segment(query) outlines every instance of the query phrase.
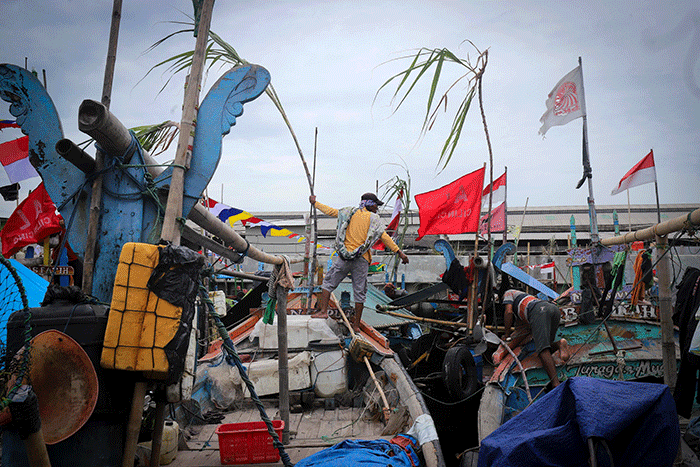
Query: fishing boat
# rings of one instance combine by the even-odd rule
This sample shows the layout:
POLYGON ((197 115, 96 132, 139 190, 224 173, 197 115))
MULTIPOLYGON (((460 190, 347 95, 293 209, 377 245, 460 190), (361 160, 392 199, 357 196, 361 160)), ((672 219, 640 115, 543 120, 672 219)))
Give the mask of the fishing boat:
MULTIPOLYGON (((293 463, 343 441, 389 440, 417 425, 423 431, 434 432, 431 419, 422 396, 407 374, 398 357, 391 349, 388 339, 367 323, 373 319, 373 310, 367 307, 358 334, 353 338, 341 315, 341 302, 346 301, 347 291, 339 301, 332 293, 328 319, 310 317, 321 289, 316 287, 308 303, 308 288, 300 287, 289 292, 287 306, 287 322, 290 404, 293 409, 289 417, 289 425, 280 430, 280 438, 289 437, 284 447, 293 463)), ((231 377, 232 366, 226 364, 223 340, 213 341, 208 353, 200 359, 199 372, 207 376, 195 384, 193 399, 211 407, 212 398, 218 406, 230 404, 223 412, 223 418, 219 423, 202 426, 187 442, 189 449, 179 453, 173 466, 205 465, 218 459, 224 463, 226 447, 222 452, 222 433, 213 436, 215 430, 261 419, 259 410, 239 376, 231 377)), ((270 418, 279 420, 278 329, 275 323, 264 323, 264 307, 252 309, 249 316, 233 327, 228 334, 270 418)), ((421 457, 426 466, 440 466, 445 464, 437 436, 421 443, 421 457)), ((245 449, 239 446, 240 456, 246 456, 245 449)))
MULTIPOLYGON (((658 302, 632 304, 630 300, 617 301, 608 314, 591 319, 577 316, 580 309, 570 304, 561 306, 562 320, 556 337, 567 339, 571 356, 565 363, 555 351, 553 357, 561 380, 581 376, 623 381, 662 382, 674 387, 676 374, 681 357, 678 330, 672 327, 668 267, 662 256, 657 265, 660 289, 658 302)), ((507 353, 502 346, 496 353, 496 366, 484 389, 478 413, 478 428, 480 441, 548 391, 549 380, 530 341, 507 353)), ((686 216, 668 221, 637 232, 602 240, 601 245, 616 245, 654 238, 664 240, 663 235, 683 229, 687 221, 696 222, 700 219, 700 210, 686 216)), ((660 245, 664 250, 668 247, 661 241, 660 245)))
MULTIPOLYGON (((170 340, 186 351, 182 380, 164 387, 163 376, 152 368, 144 371, 119 358, 119 346, 128 330, 132 339, 144 333, 140 324, 133 328, 125 321, 110 331, 110 319, 128 312, 114 307, 113 291, 118 285, 132 288, 131 297, 138 286, 131 282, 135 275, 125 274, 126 284, 118 283, 124 248, 155 253, 161 250, 152 241, 161 234, 162 195, 176 193, 182 194, 182 214, 212 236, 206 236, 185 225, 180 234, 188 244, 203 247, 236 263, 243 255, 274 266, 276 271, 292 262, 257 249, 198 202, 217 165, 221 152, 221 140, 242 113, 242 105, 261 95, 270 80, 268 71, 257 65, 234 66, 213 86, 199 106, 191 159, 182 185, 174 184, 173 166, 163 171, 112 113, 102 104, 86 99, 79 111, 80 129, 94 138, 103 151, 109 171, 102 179, 104 194, 100 203, 102 225, 110 225, 94 238, 83 235, 90 230, 91 188, 95 175, 94 159, 63 138, 60 120, 47 91, 30 71, 11 65, 0 65, 0 97, 12 104, 23 131, 29 136, 29 150, 39 155, 33 162, 44 182, 46 190, 66 221, 65 241, 80 258, 85 258, 92 245, 97 253, 91 271, 86 270, 84 281, 91 281, 92 295, 101 302, 113 304, 108 314, 103 306, 93 321, 105 337, 115 341, 110 367, 104 369, 106 344, 92 359, 101 382, 105 374, 121 376, 121 382, 132 384, 133 400, 131 411, 121 401, 119 413, 112 416, 109 430, 98 430, 92 417, 76 434, 48 450, 54 465, 118 465, 123 460, 135 458, 142 419, 143 398, 149 385, 167 393, 169 402, 186 401, 194 380, 196 349, 194 332, 170 340), (91 451, 79 453, 80 445, 91 434, 99 434, 94 443, 110 445, 98 460, 91 451)), ((278 382, 278 402, 265 418, 256 403, 255 408, 264 422, 275 420, 266 430, 274 440, 277 426, 282 425, 281 438, 294 431, 294 439, 315 440, 317 451, 339 435, 354 439, 379 437, 389 423, 394 434, 418 426, 422 456, 427 467, 439 467, 444 464, 439 443, 423 400, 383 336, 365 322, 357 336, 344 337, 342 324, 324 328, 325 342, 305 342, 301 348, 287 346, 287 318, 300 335, 326 321, 293 314, 307 291, 288 293, 295 285, 272 283, 278 302, 276 326, 280 334, 276 349, 244 349, 252 367, 260 361, 262 367, 274 362, 274 368, 258 384, 265 396, 273 396, 271 389, 278 382), (343 347, 352 343, 361 355, 359 366, 371 375, 381 370, 396 396, 391 404, 380 396, 381 415, 375 424, 362 419, 369 411, 360 403, 343 408, 331 407, 333 398, 325 397, 323 408, 307 403, 306 412, 290 414, 289 366, 295 358, 301 361, 324 354, 318 346, 330 345, 346 359, 343 347), (302 420, 316 428, 314 433, 302 420), (280 358, 270 359, 273 352, 280 358)), ((223 333, 222 338, 242 345, 265 313, 258 309, 244 322, 223 333)), ((152 456, 155 460, 162 448, 166 398, 156 397, 152 456)), ((178 465, 217 465, 222 460, 190 459, 185 454, 178 465)), ((254 413, 237 411, 224 421, 237 423, 253 421, 254 413)), ((312 369, 309 363, 298 368, 303 377, 312 369)), ((186 330, 190 324, 180 321, 176 313, 173 322, 186 330)), ((159 352, 151 343, 137 352, 159 352)), ((16 452, 24 449, 19 441, 12 446, 16 452)), ((296 453, 300 456, 310 453, 307 446, 296 453)), ((215 457, 222 453, 210 450, 204 453, 215 457)), ((340 374, 354 367, 341 365, 340 374)), ((148 329, 157 334, 159 328, 149 324, 148 329)), ((382 394, 379 382, 371 384, 382 394)), ((246 389, 252 397, 255 386, 246 389)), ((191 454, 198 452, 195 440, 191 454)))

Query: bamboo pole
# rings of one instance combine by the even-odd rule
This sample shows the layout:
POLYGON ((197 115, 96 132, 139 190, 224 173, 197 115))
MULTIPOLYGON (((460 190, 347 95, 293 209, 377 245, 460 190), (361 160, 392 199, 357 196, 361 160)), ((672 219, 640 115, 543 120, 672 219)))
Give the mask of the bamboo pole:
MULTIPOLYGON (((82 289, 85 294, 92 295, 92 290, 97 238, 101 216, 102 181, 103 177, 101 173, 104 167, 104 156, 101 151, 97 151, 95 161, 95 169, 98 174, 94 181, 92 186, 88 225, 88 230, 83 265, 83 280, 82 289)), ((104 78, 101 102, 108 110, 111 102, 111 95, 115 65, 122 6, 122 0, 114 0, 108 49, 104 78)))
POLYGON ((607 246, 624 244, 628 244, 637 241, 651 240, 658 236, 664 236, 677 231, 684 229, 688 223, 690 227, 700 225, 700 209, 696 209, 686 215, 680 216, 644 229, 617 236, 600 240, 601 244, 607 246))
POLYGON ((659 281, 659 308, 662 339, 662 354, 664 373, 664 383, 673 391, 676 385, 676 379, 677 375, 676 366, 676 350, 674 338, 672 315, 673 312, 671 302, 669 256, 665 254, 668 249, 668 241, 666 236, 657 236, 656 240, 657 254, 660 258, 657 265, 657 269, 659 281))
MULTIPOLYGON (((368 370, 369 374, 373 381, 379 393, 382 400, 384 406, 383 411, 385 422, 388 422, 390 415, 390 407, 388 401, 384 392, 372 368, 367 356, 363 356, 363 360, 368 370)), ((344 322, 348 329, 351 335, 351 337, 354 341, 356 339, 356 335, 354 330, 341 306, 338 309, 344 322)))
POLYGON ((204 69, 206 48, 213 9, 214 0, 203 0, 195 48, 190 71, 185 90, 183 114, 180 125, 178 144, 172 172, 171 185, 165 211, 161 236, 164 240, 168 240, 175 244, 179 244, 180 232, 177 223, 182 213, 183 190, 185 170, 191 158, 191 148, 195 130, 195 125, 200 86, 204 69))

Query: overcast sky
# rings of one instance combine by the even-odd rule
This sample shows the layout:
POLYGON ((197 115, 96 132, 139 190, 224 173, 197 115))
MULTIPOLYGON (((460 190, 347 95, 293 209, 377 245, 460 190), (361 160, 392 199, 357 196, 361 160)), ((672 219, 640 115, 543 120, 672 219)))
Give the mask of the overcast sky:
MULTIPOLYGON (((318 128, 315 192, 321 202, 338 207, 357 203, 361 194, 395 176, 410 177, 412 195, 438 188, 488 163, 488 151, 478 106, 472 107, 454 157, 442 173, 438 169, 439 154, 465 89, 459 86, 431 131, 419 140, 428 92, 427 82, 416 88, 396 114, 390 100, 394 87, 375 95, 382 84, 409 62, 390 62, 421 48, 447 48, 460 57, 476 58, 476 48, 490 50, 483 80, 484 109, 494 156, 494 179, 508 167, 508 206, 586 206, 588 187, 574 188, 581 177, 582 118, 550 129, 544 139, 538 133, 547 95, 556 83, 582 59, 595 204, 627 206, 627 194, 609 195, 624 174, 653 148, 661 203, 700 203, 700 0, 563 1, 233 1, 217 0, 211 27, 247 60, 267 68, 311 169, 314 161, 314 130, 318 128)), ((61 118, 65 136, 78 143, 88 138, 77 129, 77 109, 84 99, 100 100, 111 17, 111 2, 3 0, 0 10, 5 18, 0 62, 24 66, 26 57, 29 69, 46 70, 48 90, 61 118)), ((301 161, 284 122, 265 95, 245 105, 243 114, 224 140, 223 155, 209 187, 209 197, 251 212, 308 210, 309 187, 301 161)), ((170 75, 160 68, 142 80, 151 66, 168 57, 195 47, 192 35, 173 38, 149 53, 148 46, 181 27, 169 21, 187 21, 192 12, 191 0, 125 1, 123 7, 111 111, 128 127, 181 119, 184 75, 176 75, 162 93, 157 94, 170 75)), ((630 189, 631 204, 656 203, 653 184, 630 189)), ((201 97, 226 69, 215 67, 207 74, 201 97)), ((17 129, 0 132, 0 142, 21 136, 17 129)), ((460 70, 447 68, 441 93, 460 70)), ((41 180, 37 178, 21 182, 23 196, 41 180)), ((0 102, 0 119, 11 119, 6 102, 0 102)), ((0 169, 0 186, 9 183, 0 169)), ((3 211, 15 206, 6 202, 3 211)))

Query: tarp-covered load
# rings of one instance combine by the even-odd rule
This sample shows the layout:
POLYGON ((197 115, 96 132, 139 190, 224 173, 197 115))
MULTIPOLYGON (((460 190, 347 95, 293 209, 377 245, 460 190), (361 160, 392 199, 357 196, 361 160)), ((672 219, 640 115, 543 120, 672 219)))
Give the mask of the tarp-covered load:
POLYGON ((521 467, 551 465, 564 465, 572 467, 588 467, 590 455, 588 444, 589 437, 596 441, 598 466, 672 466, 680 440, 679 424, 674 401, 668 387, 662 384, 614 381, 576 376, 566 381, 501 426, 481 442, 478 467, 521 467), (610 454, 604 449, 606 443, 610 454), (614 464, 609 461, 611 454, 614 464))

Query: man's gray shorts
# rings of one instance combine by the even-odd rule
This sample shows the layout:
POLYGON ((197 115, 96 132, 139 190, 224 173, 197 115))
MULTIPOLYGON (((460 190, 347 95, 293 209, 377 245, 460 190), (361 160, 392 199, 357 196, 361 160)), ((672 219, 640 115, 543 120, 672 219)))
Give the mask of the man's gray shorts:
POLYGON ((335 254, 331 267, 326 274, 323 281, 322 289, 332 292, 345 277, 351 276, 353 287, 353 298, 355 303, 364 303, 366 298, 367 282, 369 263, 363 256, 347 262, 335 254))
POLYGON ((560 319, 560 309, 554 304, 546 301, 542 301, 535 304, 532 309, 528 312, 528 317, 535 346, 536 353, 538 354, 543 350, 547 348, 551 348, 551 344, 555 341, 560 319))

